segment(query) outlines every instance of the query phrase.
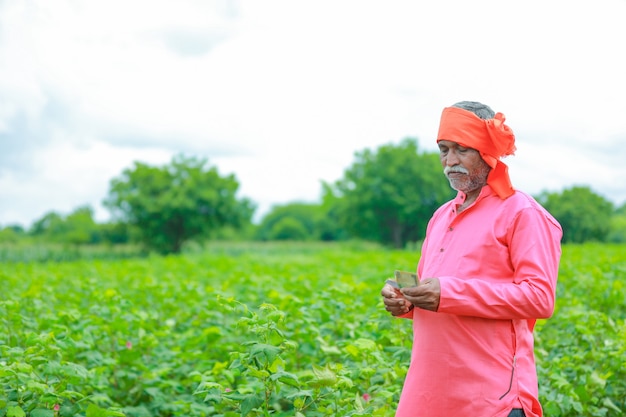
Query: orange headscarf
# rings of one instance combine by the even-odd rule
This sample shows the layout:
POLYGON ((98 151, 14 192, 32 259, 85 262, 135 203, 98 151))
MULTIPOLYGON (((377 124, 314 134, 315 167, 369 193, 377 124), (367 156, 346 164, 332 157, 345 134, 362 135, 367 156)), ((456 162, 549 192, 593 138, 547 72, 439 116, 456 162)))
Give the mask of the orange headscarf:
POLYGON ((500 198, 505 199, 512 195, 514 191, 508 173, 508 167, 499 159, 505 156, 512 155, 516 149, 514 135, 511 129, 504 124, 505 118, 502 113, 496 113, 494 118, 485 120, 480 118, 472 112, 457 107, 445 107, 442 113, 437 138, 437 143, 441 140, 447 140, 457 143, 462 146, 475 149, 479 151, 484 161, 492 168, 486 181, 500 198))

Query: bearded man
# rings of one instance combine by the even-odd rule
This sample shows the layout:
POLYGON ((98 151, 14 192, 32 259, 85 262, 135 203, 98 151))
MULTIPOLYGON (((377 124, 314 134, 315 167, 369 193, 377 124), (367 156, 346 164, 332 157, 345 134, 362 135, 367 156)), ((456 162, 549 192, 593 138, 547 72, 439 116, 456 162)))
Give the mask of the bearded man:
POLYGON ((386 283, 381 292, 386 310, 394 316, 413 319, 413 343, 411 361, 397 408, 396 417, 440 417, 463 416, 496 417, 542 417, 542 409, 539 402, 533 331, 536 320, 549 317, 553 314, 561 245, 562 229, 556 220, 530 196, 512 187, 507 167, 500 159, 515 152, 515 138, 503 115, 480 103, 463 101, 443 109, 437 138, 442 166, 452 188, 458 190, 457 197, 440 207, 429 221, 417 268, 419 285, 398 290, 386 283))

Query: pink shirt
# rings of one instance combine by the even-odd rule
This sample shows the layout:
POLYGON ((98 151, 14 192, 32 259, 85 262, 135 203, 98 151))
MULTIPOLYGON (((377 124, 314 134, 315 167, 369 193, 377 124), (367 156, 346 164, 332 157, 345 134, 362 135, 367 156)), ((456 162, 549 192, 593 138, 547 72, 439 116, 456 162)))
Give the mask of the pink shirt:
POLYGON ((429 223, 417 271, 421 278, 438 277, 441 284, 440 304, 437 313, 416 308, 405 316, 413 319, 414 338, 411 362, 397 410, 396 417, 447 417, 453 415, 504 417, 514 408, 523 408, 527 417, 541 417, 542 410, 538 400, 538 389, 533 347, 533 329, 537 318, 550 318, 554 307, 562 231, 557 221, 531 197, 519 191, 504 201, 495 195, 489 186, 485 186, 476 201, 458 215, 455 208, 464 201, 465 195, 461 193, 436 211, 429 223))

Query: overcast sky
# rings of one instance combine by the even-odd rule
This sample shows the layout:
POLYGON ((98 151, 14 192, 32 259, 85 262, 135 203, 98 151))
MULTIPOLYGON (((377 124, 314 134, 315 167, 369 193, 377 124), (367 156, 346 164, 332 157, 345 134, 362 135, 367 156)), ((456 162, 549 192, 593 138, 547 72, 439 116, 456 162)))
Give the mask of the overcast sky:
POLYGON ((354 162, 354 152, 415 136, 423 150, 436 151, 435 137, 442 108, 460 100, 481 101, 504 113, 517 138, 517 154, 506 159, 514 186, 533 194, 584 184, 620 206, 626 201, 626 0, 547 0, 505 1, 428 0, 385 1, 215 0, 140 1, 0 0, 0 226, 19 223, 27 227, 51 210, 67 215, 79 206, 92 205, 99 220, 109 219, 101 203, 108 193, 110 180, 137 161, 162 166, 178 153, 204 157, 224 175, 233 173, 241 185, 239 193, 257 203, 257 219, 274 205, 297 201, 319 202, 322 181, 334 182, 354 162))

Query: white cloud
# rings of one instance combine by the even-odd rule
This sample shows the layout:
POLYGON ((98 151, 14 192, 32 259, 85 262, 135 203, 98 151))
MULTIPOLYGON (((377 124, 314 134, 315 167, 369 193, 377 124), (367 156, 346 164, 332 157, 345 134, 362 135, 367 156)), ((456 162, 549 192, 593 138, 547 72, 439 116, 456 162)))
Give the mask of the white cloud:
POLYGON ((0 225, 16 221, 27 224, 48 210, 68 211, 87 202, 97 206, 105 196, 108 181, 136 159, 162 164, 177 152, 195 153, 208 158, 222 173, 235 173, 241 184, 241 192, 266 210, 274 203, 318 199, 321 180, 336 181, 352 161, 354 152, 411 136, 419 138, 421 147, 432 151, 441 108, 464 99, 482 101, 505 113, 518 138, 518 154, 509 161, 515 184, 534 193, 543 188, 557 189, 582 182, 622 203, 626 194, 615 178, 623 178, 621 164, 626 152, 618 145, 626 139, 624 61, 620 53, 626 30, 622 21, 626 3, 618 0, 586 1, 518 2, 445 0, 434 2, 412 1, 234 1, 69 2, 40 1, 0 3, 0 180, 0 225))
POLYGON ((28 225, 50 211, 68 214, 79 206, 90 205, 96 210, 96 219, 101 220, 109 219, 109 214, 99 205, 108 193, 110 180, 121 175, 124 169, 132 167, 132 161, 143 161, 159 165, 169 162, 173 155, 161 149, 114 147, 108 144, 93 140, 81 148, 68 143, 44 149, 34 154, 33 166, 37 168, 31 172, 12 172, 6 175, 0 176, 0 187, 5 195, 11 195, 13 200, 18 201, 20 205, 2 204, 3 224, 14 223, 28 225))

